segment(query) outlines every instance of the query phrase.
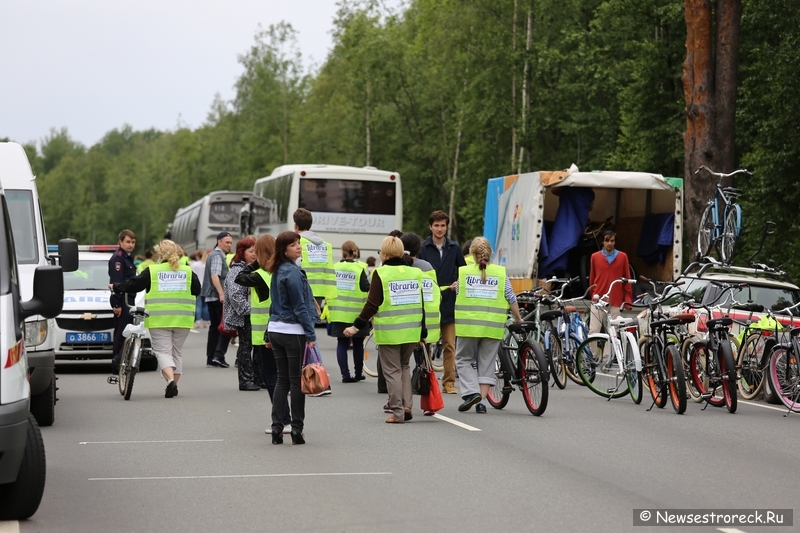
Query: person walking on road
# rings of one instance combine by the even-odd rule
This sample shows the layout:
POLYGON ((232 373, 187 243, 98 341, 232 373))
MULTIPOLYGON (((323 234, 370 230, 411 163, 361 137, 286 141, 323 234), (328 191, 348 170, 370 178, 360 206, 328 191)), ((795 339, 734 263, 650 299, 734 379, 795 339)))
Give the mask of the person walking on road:
POLYGON ((236 357, 238 378, 238 386, 240 391, 257 391, 261 389, 257 382, 256 374, 260 374, 260 358, 257 362, 253 356, 250 289, 236 282, 236 277, 247 265, 255 262, 255 239, 247 237, 240 240, 237 244, 228 275, 225 280, 224 288, 226 296, 223 306, 223 318, 226 330, 236 328, 239 340, 236 357))
MULTIPOLYGON (((431 213, 429 220, 431 236, 423 242, 419 257, 429 262, 436 272, 438 286, 443 288, 451 286, 458 278, 458 269, 466 264, 461 248, 457 242, 449 239, 446 235, 450 219, 443 211, 438 210, 431 213)), ((450 290, 445 289, 442 293, 440 309, 440 333, 442 340, 444 373, 442 379, 442 387, 445 394, 457 394, 454 384, 456 376, 455 353, 455 294, 450 290)))
POLYGON ((327 300, 326 306, 330 314, 330 331, 329 335, 337 338, 337 361, 340 368, 343 383, 354 383, 366 379, 363 373, 364 341, 370 330, 368 325, 349 337, 344 336, 344 330, 353 324, 367 300, 370 284, 364 266, 358 262, 356 256, 358 249, 355 242, 348 240, 341 245, 342 260, 334 265, 337 283, 337 297, 327 300), (354 371, 351 376, 348 364, 348 350, 352 340, 354 371))
POLYGON ((136 293, 145 290, 145 307, 149 315, 145 320, 145 327, 149 329, 153 351, 157 359, 162 375, 167 382, 165 397, 169 399, 178 395, 177 384, 183 372, 182 365, 182 349, 194 321, 196 296, 200 294, 201 288, 200 282, 189 266, 180 264, 178 247, 172 240, 162 240, 156 248, 160 262, 149 266, 138 275, 120 283, 112 283, 111 288, 116 293, 136 293))
MULTIPOLYGON (((130 279, 136 275, 136 269, 132 255, 136 242, 136 237, 133 231, 124 228, 118 235, 119 247, 108 261, 109 284, 121 283, 130 279)), ((109 299, 114 315, 114 334, 113 341, 112 374, 118 376, 120 356, 123 344, 122 332, 128 324, 133 323, 123 296, 112 293, 109 299)))
POLYGON ((455 327, 457 339, 456 361, 463 404, 458 407, 458 411, 468 411, 474 405, 478 413, 486 413, 486 407, 481 402, 496 383, 496 358, 502 340, 509 306, 516 322, 522 321, 516 298, 504 267, 489 263, 492 251, 488 240, 483 237, 476 237, 471 244, 470 251, 476 263, 458 268, 458 280, 452 287, 456 293, 455 308, 455 327))
MULTIPOLYGON (((590 268, 589 285, 594 286, 593 293, 594 298, 604 295, 615 280, 630 276, 629 262, 626 253, 616 249, 616 232, 608 230, 603 233, 603 248, 590 257, 590 268)), ((624 303, 632 301, 632 290, 630 284, 617 284, 609 296, 609 317, 614 318, 619 316, 621 307, 624 303)), ((603 313, 594 306, 591 306, 590 324, 589 333, 596 333, 601 330, 603 323, 603 313)))
POLYGON ((389 398, 390 417, 386 419, 386 423, 399 424, 412 420, 412 396, 410 366, 409 362, 415 348, 426 337, 422 290, 422 272, 417 268, 409 266, 403 258, 404 252, 402 241, 396 237, 385 237, 382 242, 380 253, 382 265, 374 271, 366 304, 352 326, 344 330, 345 336, 352 337, 368 325, 369 320, 373 319, 375 341, 380 347, 379 356, 385 377, 389 398))
POLYGON ((228 369, 229 365, 225 360, 225 355, 230 341, 229 337, 220 334, 218 328, 222 320, 223 306, 225 296, 223 285, 229 270, 226 255, 230 252, 233 240, 229 232, 220 232, 217 236, 217 245, 209 255, 206 264, 201 294, 208 306, 210 322, 206 350, 206 363, 208 367, 216 366, 228 369))
POLYGON ((270 296, 272 300, 271 312, 268 328, 268 336, 275 356, 278 373, 278 378, 273 398, 272 417, 272 444, 282 444, 285 412, 289 393, 291 389, 292 444, 304 444, 305 397, 301 389, 301 377, 302 361, 306 347, 316 348, 316 338, 314 325, 318 318, 313 295, 305 274, 296 263, 302 254, 299 234, 287 231, 277 235, 274 253, 267 266, 267 270, 272 276, 270 287, 270 296))

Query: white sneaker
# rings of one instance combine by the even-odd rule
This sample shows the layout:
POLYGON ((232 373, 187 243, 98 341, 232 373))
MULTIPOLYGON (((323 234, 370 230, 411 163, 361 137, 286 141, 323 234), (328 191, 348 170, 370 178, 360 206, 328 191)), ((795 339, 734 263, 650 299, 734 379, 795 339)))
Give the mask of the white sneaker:
POLYGON ((293 427, 289 424, 284 426, 282 434, 291 434, 292 428, 293 427))
POLYGON ((332 394, 332 392, 330 388, 327 389, 317 394, 313 394, 309 396, 315 397, 319 397, 332 394))

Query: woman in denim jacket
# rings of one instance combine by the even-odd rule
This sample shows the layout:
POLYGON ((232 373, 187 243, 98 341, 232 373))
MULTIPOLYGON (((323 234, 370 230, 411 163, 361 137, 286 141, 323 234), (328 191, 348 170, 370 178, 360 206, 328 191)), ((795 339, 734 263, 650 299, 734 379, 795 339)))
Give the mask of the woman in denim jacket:
POLYGON ((312 349, 317 345, 314 325, 318 318, 314 299, 305 274, 295 263, 301 255, 300 236, 294 232, 288 231, 277 235, 275 247, 275 252, 266 268, 272 275, 270 290, 272 300, 268 333, 275 357, 278 371, 278 378, 273 397, 272 420, 272 444, 283 444, 283 419, 291 388, 292 438, 293 444, 304 444, 304 418, 305 396, 301 390, 301 373, 303 356, 307 345, 312 349))

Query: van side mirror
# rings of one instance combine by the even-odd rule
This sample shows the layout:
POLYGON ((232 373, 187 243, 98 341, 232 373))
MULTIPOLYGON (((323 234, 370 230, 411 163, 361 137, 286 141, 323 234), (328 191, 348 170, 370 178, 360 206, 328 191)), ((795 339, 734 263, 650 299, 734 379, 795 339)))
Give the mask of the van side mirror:
POLYGON ((22 319, 38 314, 46 318, 54 318, 61 313, 63 305, 63 271, 61 266, 48 265, 37 267, 34 274, 33 289, 33 296, 29 301, 20 303, 20 314, 22 319))
POLYGON ((74 239, 60 239, 58 245, 59 266, 60 265, 63 272, 73 272, 77 270, 79 265, 78 254, 78 242, 74 239))

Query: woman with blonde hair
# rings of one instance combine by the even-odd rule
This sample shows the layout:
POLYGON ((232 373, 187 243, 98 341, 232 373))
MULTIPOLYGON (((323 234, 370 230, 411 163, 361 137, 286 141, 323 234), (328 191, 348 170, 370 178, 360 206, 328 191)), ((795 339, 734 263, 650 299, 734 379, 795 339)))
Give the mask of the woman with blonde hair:
POLYGON ((345 336, 351 337, 367 326, 372 318, 376 343, 380 346, 379 356, 386 381, 389 398, 388 407, 392 414, 385 423, 401 424, 412 419, 412 397, 410 367, 409 361, 418 343, 426 337, 422 288, 422 270, 408 265, 404 259, 404 245, 398 237, 389 236, 383 239, 380 252, 382 266, 374 270, 366 303, 353 325, 344 330, 345 336))
POLYGON ((456 293, 455 311, 456 345, 456 365, 463 403, 458 407, 458 411, 467 411, 474 405, 478 413, 486 413, 486 406, 481 403, 492 386, 496 384, 496 357, 502 339, 509 307, 517 323, 522 321, 517 301, 504 267, 490 263, 492 251, 491 246, 485 237, 477 237, 472 240, 469 251, 475 262, 458 268, 458 280, 450 286, 456 293))
POLYGON ((200 294, 201 286, 200 282, 189 266, 180 263, 179 247, 172 240, 162 240, 155 248, 159 262, 149 266, 136 276, 121 283, 114 283, 111 287, 114 292, 133 294, 146 290, 145 306, 149 315, 145 320, 145 326, 150 330, 152 349, 157 359, 162 375, 167 382, 165 397, 170 398, 177 396, 178 392, 177 384, 183 372, 182 365, 182 348, 194 323, 195 309, 195 297, 200 294))

